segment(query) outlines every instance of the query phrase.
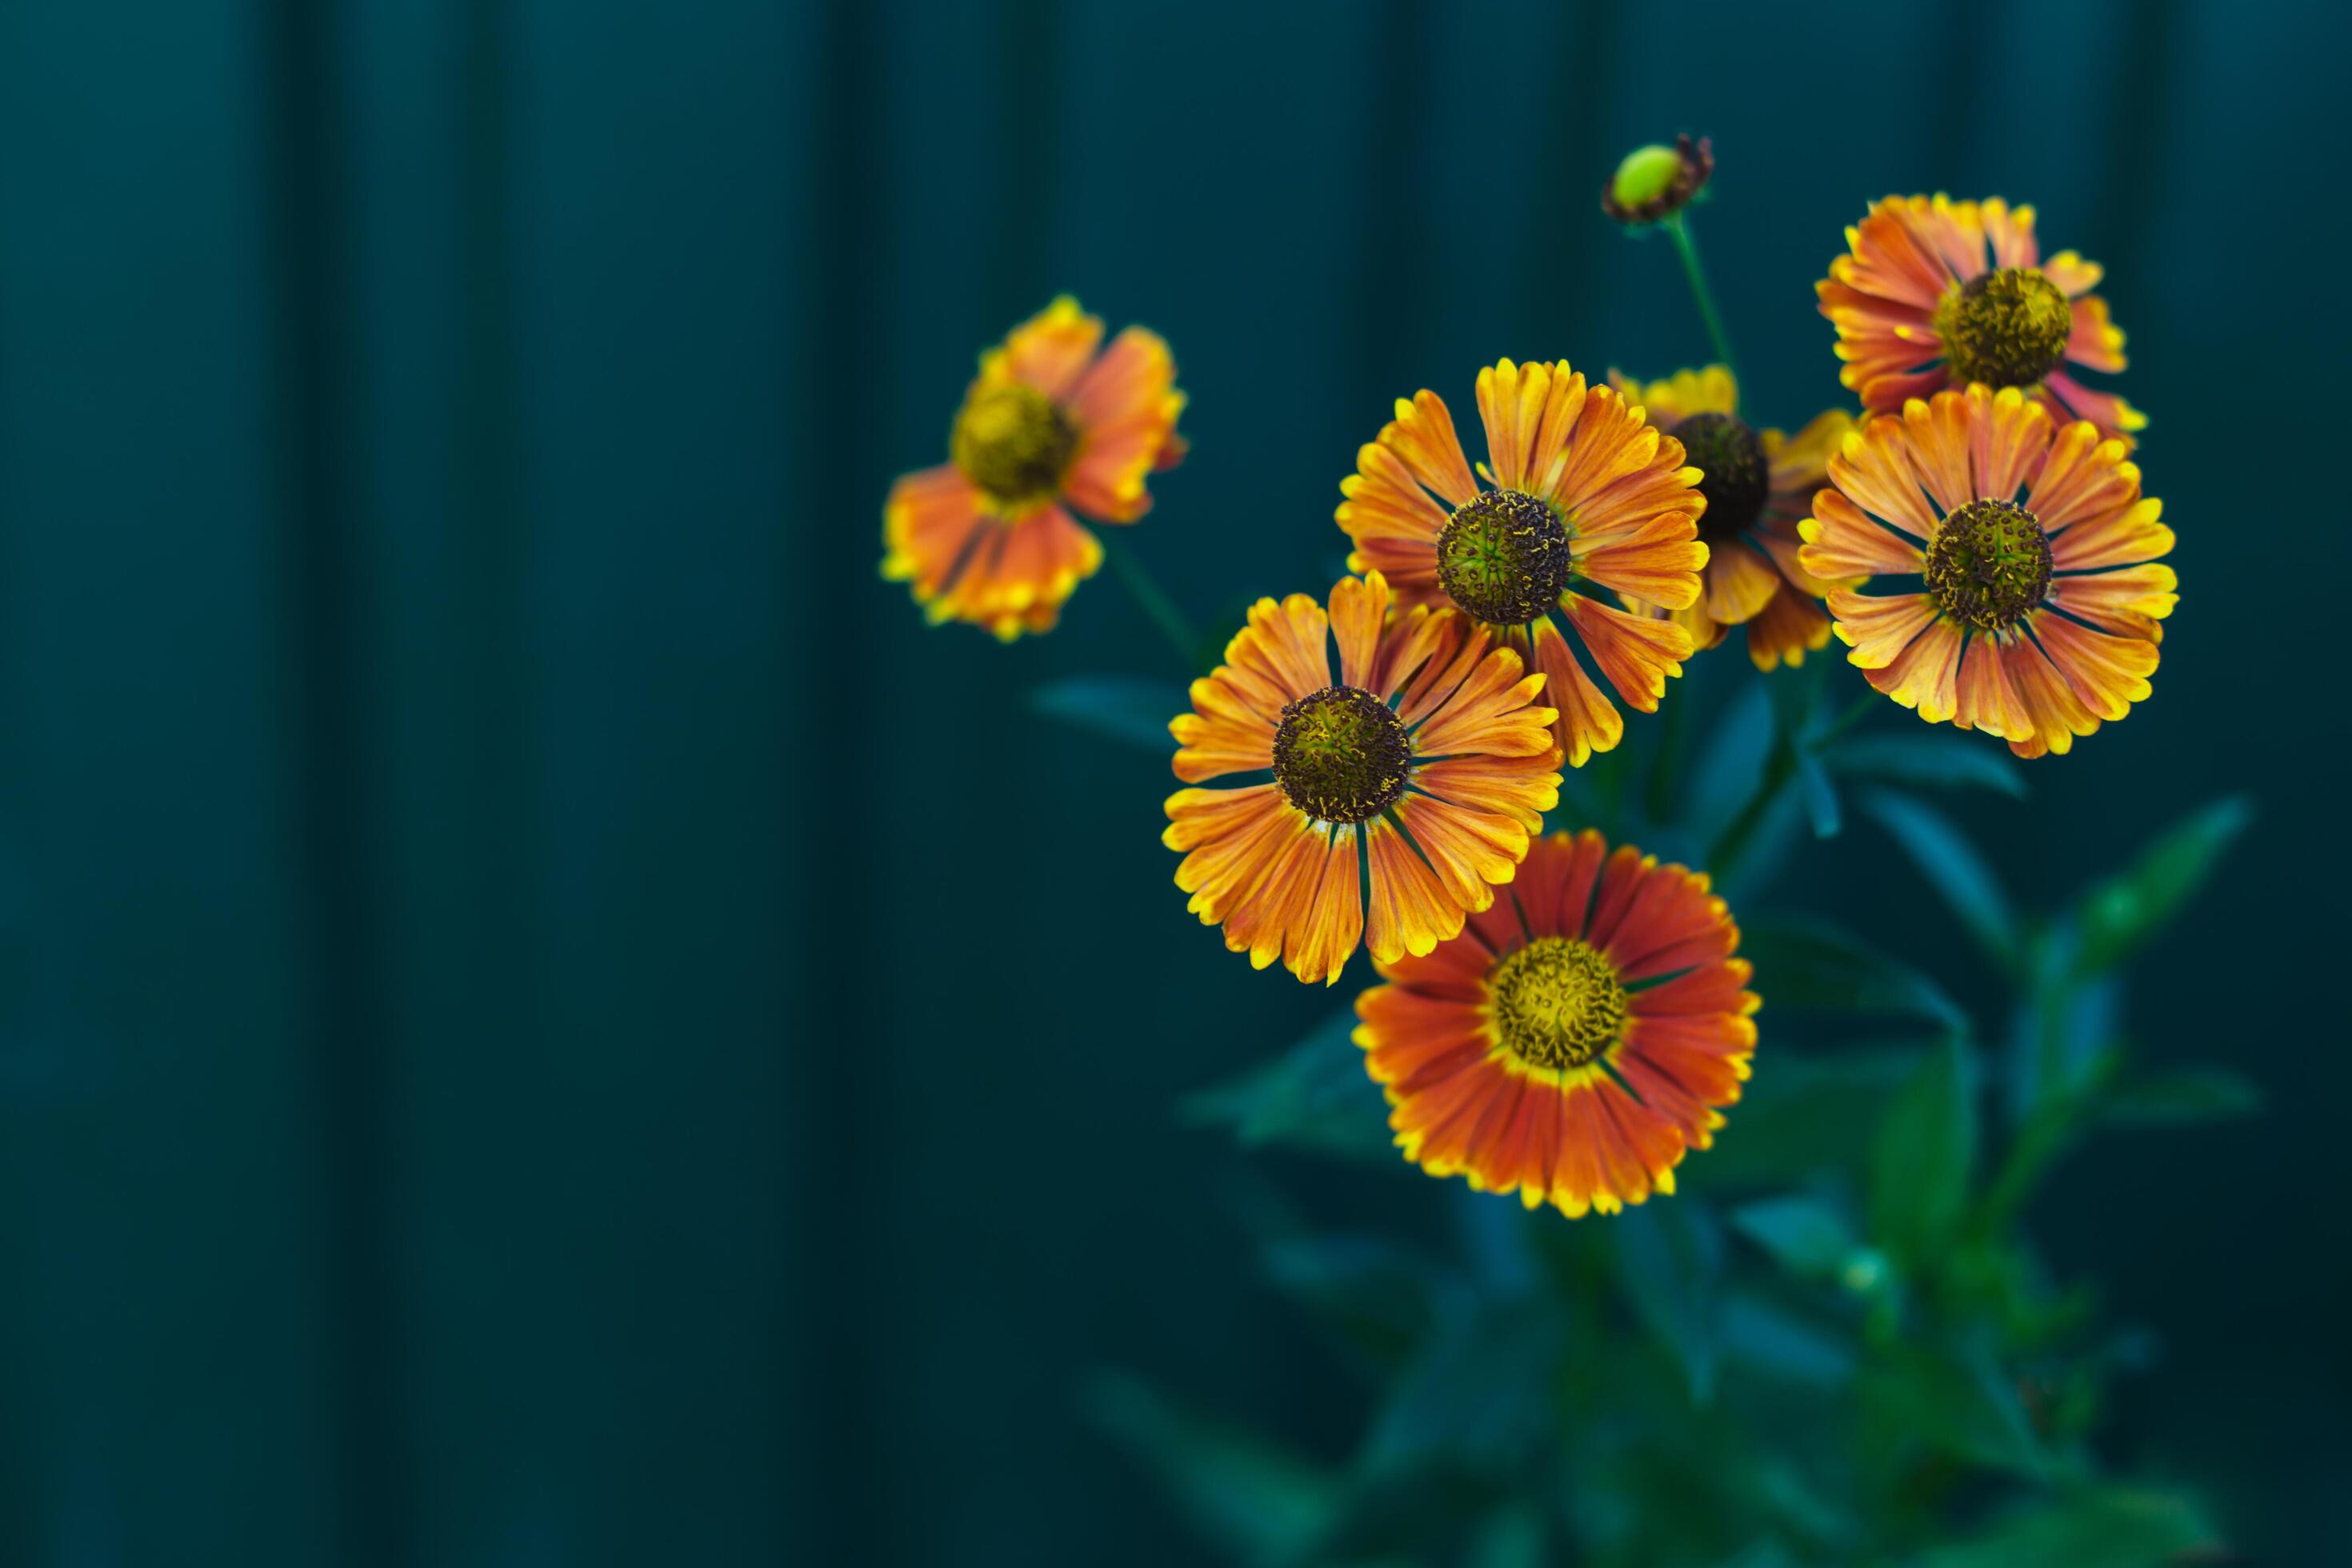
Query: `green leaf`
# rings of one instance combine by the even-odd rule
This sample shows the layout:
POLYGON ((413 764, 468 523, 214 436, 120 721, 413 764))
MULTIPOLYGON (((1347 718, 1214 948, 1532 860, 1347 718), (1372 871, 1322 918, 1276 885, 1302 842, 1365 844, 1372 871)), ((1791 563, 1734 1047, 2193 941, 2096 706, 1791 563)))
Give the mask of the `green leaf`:
POLYGON ((1364 1348, 1393 1361, 1435 1321, 1441 1299, 1455 1283, 1440 1264, 1384 1235, 1294 1236, 1266 1245, 1263 1258, 1269 1278, 1286 1295, 1317 1311, 1364 1348))
POLYGON ((1621 1215, 1612 1226, 1621 1279, 1638 1315, 1681 1366, 1691 1398, 1701 1405, 1712 1399, 1717 1362, 1717 1293, 1723 1271, 1723 1245, 1719 1228, 1706 1205, 1691 1196, 1658 1196, 1621 1215))
POLYGON ((1168 681, 1120 676, 1078 676, 1061 679, 1039 687, 1029 695, 1032 710, 1147 751, 1171 755, 1176 745, 1169 731, 1170 720, 1191 710, 1190 699, 1183 688, 1168 681))
POLYGON ((1897 1341, 1866 1370, 1864 1385, 1864 1406, 1869 1418, 1870 1449, 1879 1455, 1893 1452, 1905 1439, 1914 1439, 1974 1464, 2034 1475, 2042 1474, 2047 1462, 2023 1408, 2015 1383, 1986 1346, 1975 1344, 1947 1350, 1897 1341))
POLYGON ((1721 1303, 1718 1324, 1726 1358, 1783 1382, 1821 1390, 1842 1388, 1853 1379, 1857 1363, 1850 1329, 1843 1325, 1828 1326, 1800 1315, 1774 1300, 1751 1291, 1728 1292, 1721 1303))
POLYGON ((1928 1259, 1954 1231, 1968 1200, 1976 1152, 1977 1126, 1973 1066, 1968 1048, 1956 1037, 1928 1054, 1888 1109, 1874 1140, 1869 1201, 1869 1233, 1874 1241, 1906 1265, 1928 1259))
POLYGON ((2016 916, 1992 871, 1960 831, 1944 816, 1921 803, 1888 791, 1869 789, 1860 797, 1864 810, 1894 838, 1983 951, 2005 970, 2013 970, 2019 959, 2019 929, 2016 916))
POLYGON ((1806 1276, 1827 1276, 1839 1271, 1859 1246, 1851 1224, 1841 1210, 1821 1198, 1807 1194, 1792 1194, 1744 1204, 1731 1214, 1731 1224, 1790 1271, 1806 1276))
POLYGON ((2126 1080, 2105 1090, 2099 1109, 2102 1120, 2111 1123, 2134 1126, 2179 1126, 2252 1116, 2262 1108, 2263 1093, 2254 1082, 2230 1068, 2209 1066, 2180 1068, 2126 1080))
POLYGON ((1796 775, 1801 797, 1815 837, 1823 839, 1837 837, 1843 826, 1842 810, 1836 789, 1828 771, 1815 755, 1809 752, 1799 752, 1796 760, 1796 775))
POLYGON ((1342 1489, 1338 1479, 1306 1459, 1243 1427, 1184 1408, 1150 1385, 1124 1373, 1103 1371, 1093 1374, 1082 1391, 1082 1406, 1094 1424, 1150 1468, 1180 1509, 1203 1535, 1228 1552, 1255 1562, 1292 1558, 1327 1528, 1341 1506, 1342 1489))
POLYGON ((2091 889, 2078 910, 2084 937, 2078 958, 2078 973, 2093 973, 2116 965, 2147 942, 2184 907, 2202 885, 2227 849, 2253 820, 2251 801, 2237 795, 2207 805, 2166 832, 2124 873, 2091 889))
POLYGON ((1912 734, 1859 735, 1833 744, 1824 755, 1831 771, 1842 776, 1896 784, 1939 788, 1982 788, 2022 799, 2028 792, 2021 772, 2010 756, 1982 738, 1937 731, 1912 734))
POLYGON ((1561 1349, 1561 1318, 1524 1300, 1495 1300, 1454 1314, 1424 1341, 1423 1353, 1394 1383, 1367 1436, 1363 1463, 1375 1472, 1392 1473, 1441 1453, 1477 1468, 1504 1469, 1522 1460, 1528 1447, 1549 1430, 1561 1349))
POLYGON ((1323 1023, 1286 1051, 1224 1082, 1188 1096, 1179 1103, 1179 1118, 1190 1125, 1223 1127, 1245 1146, 1278 1145, 1400 1165, 1388 1127, 1385 1100, 1364 1068, 1361 1051, 1351 1042, 1357 1020, 1351 1005, 1323 1023))
POLYGON ((1776 1041, 1724 1129, 1718 1131, 1703 1170, 1709 1185, 1786 1184, 1826 1166, 1860 1173, 1866 1161, 1870 1134, 1885 1107, 1918 1059, 1917 1048, 1852 1050, 1820 1056, 1801 1054, 1776 1041))
POLYGON ((1966 1026, 1966 1014, 1932 980, 1906 964, 1870 947, 1829 923, 1801 917, 1762 917, 1744 923, 1740 954, 1754 963, 1753 987, 1769 1007, 1817 1011, 1879 1013, 1926 1018, 1958 1030, 1966 1026))
POLYGON ((2133 1488, 2105 1487, 2025 1508, 1976 1541, 1929 1552, 1919 1559, 1920 1568, 2137 1568, 2222 1552, 2224 1542, 2195 1501, 2182 1495, 2133 1488))

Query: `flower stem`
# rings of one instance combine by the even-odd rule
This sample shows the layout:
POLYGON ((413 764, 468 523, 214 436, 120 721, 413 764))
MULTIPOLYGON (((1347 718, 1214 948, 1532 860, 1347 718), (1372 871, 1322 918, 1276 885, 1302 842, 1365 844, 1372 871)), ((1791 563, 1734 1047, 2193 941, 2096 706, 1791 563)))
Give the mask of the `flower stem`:
POLYGON ((1675 246, 1717 360, 1737 375, 1736 364, 1727 332, 1707 282, 1684 212, 1676 212, 1660 221, 1660 226, 1667 231, 1675 246))
POLYGON ((1097 535, 1117 576, 1144 613, 1176 648, 1188 671, 1198 668, 1201 643, 1183 614, 1158 584, 1124 541, 1107 531, 1097 535))

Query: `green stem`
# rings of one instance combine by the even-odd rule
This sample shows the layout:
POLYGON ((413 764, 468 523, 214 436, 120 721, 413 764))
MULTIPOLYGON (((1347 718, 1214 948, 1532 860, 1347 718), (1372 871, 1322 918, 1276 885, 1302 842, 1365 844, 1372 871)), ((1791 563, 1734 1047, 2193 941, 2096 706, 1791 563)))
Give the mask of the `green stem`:
POLYGON ((1670 236, 1678 252, 1717 360, 1737 375, 1736 364, 1727 332, 1708 285, 1684 212, 1677 212, 1662 220, 1660 225, 1670 236))
POLYGON ((1147 616, 1174 646, 1188 670, 1198 669, 1201 643, 1183 614, 1161 589, 1122 539, 1107 530, 1097 535, 1116 574, 1147 616))

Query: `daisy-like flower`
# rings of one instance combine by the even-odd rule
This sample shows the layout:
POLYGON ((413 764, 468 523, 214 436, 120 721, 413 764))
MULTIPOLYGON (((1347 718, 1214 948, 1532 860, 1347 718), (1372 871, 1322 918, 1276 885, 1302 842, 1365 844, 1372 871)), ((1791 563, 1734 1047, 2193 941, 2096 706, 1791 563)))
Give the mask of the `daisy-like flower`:
POLYGON ((1643 384, 1611 373, 1612 384, 1626 400, 1643 405, 1652 423, 1683 445, 1686 459, 1702 472, 1699 536, 1709 549, 1699 601, 1679 611, 1662 611, 1689 632, 1698 650, 1718 646, 1733 625, 1746 627, 1748 654, 1759 669, 1801 664, 1805 654, 1827 646, 1832 623, 1818 601, 1835 585, 1814 578, 1798 564, 1798 522, 1810 514, 1814 492, 1826 483, 1825 463, 1856 423, 1843 410, 1826 410, 1791 437, 1777 429, 1754 427, 1739 416, 1738 384, 1727 366, 1713 365, 1643 384))
POLYGON ((2147 417, 2118 395, 2084 387, 2064 365, 2113 374, 2126 368, 2125 334, 2112 324, 2105 301, 2094 292, 2104 269, 2070 250, 2042 261, 2032 205, 2011 208, 2000 199, 1955 202, 1940 195, 1883 198, 1847 235, 1850 253, 1832 261, 1829 278, 1816 283, 1821 312, 1837 327, 1843 384, 1859 393, 1866 412, 1891 412, 1946 387, 1979 383, 1998 390, 2014 385, 2048 403, 2060 418, 2089 418, 2108 435, 2126 437, 2147 426, 2147 417))
POLYGON ((1390 1122, 1403 1154, 1437 1177, 1463 1173, 1476 1191, 1517 1192, 1528 1210, 1549 1201, 1573 1218, 1674 1192, 1674 1171, 1688 1148, 1708 1148, 1723 1108, 1739 1100, 1757 1037, 1750 964, 1734 956, 1739 932, 1706 877, 1622 846, 1612 855, 1596 831, 1538 840, 1506 897, 1430 954, 1375 963, 1386 982, 1360 996, 1355 1040, 1392 1109, 1390 1122))
POLYGON ((1190 784, 1224 776, 1271 773, 1270 781, 1213 789, 1186 788, 1168 798, 1165 844, 1185 855, 1174 879, 1204 924, 1223 924, 1226 944, 1263 969, 1279 958, 1301 981, 1334 983, 1360 939, 1380 960, 1429 952, 1495 900, 1495 885, 1508 882, 1559 793, 1559 761, 1549 731, 1554 710, 1537 702, 1545 680, 1468 617, 1419 605, 1392 617, 1390 585, 1376 573, 1335 585, 1327 611, 1307 595, 1258 601, 1226 650, 1226 662, 1190 689, 1194 710, 1172 720, 1175 774, 1190 784))
POLYGON ((2085 420, 2055 429, 2048 408, 2012 387, 1996 393, 1976 384, 1872 419, 1827 464, 1831 483, 1801 526, 1801 566, 1820 578, 1871 578, 1874 594, 1840 588, 1827 596, 1836 632, 1874 686, 1927 720, 2003 737, 2020 757, 2061 752, 2149 695, 2163 620, 2177 605, 2177 574, 2158 561, 2175 542, 2121 443, 2085 420))
POLYGON ((1167 344, 1154 332, 1130 326, 1102 349, 1103 323, 1064 295, 984 354, 950 431, 950 463, 901 477, 885 505, 883 576, 906 581, 933 623, 956 620, 986 626, 1003 641, 1052 628, 1076 584, 1099 569, 1103 548, 1072 511, 1101 523, 1132 523, 1150 508, 1145 476, 1175 464, 1184 450, 1174 426, 1184 404, 1167 344))
POLYGON ((1612 387, 1591 386, 1565 363, 1517 364, 1507 358, 1478 374, 1476 390, 1490 459, 1475 479, 1445 403, 1428 389, 1396 404, 1396 417, 1360 451, 1358 471, 1345 479, 1336 520, 1354 542, 1349 569, 1384 573, 1401 605, 1454 605, 1491 627, 1546 677, 1559 745, 1571 767, 1620 742, 1624 721, 1572 654, 1554 615, 1563 618, 1623 702, 1651 712, 1694 646, 1681 626, 1604 605, 1586 591, 1591 585, 1675 610, 1696 603, 1708 549, 1697 540, 1697 519, 1706 503, 1680 442, 1657 431, 1612 387))

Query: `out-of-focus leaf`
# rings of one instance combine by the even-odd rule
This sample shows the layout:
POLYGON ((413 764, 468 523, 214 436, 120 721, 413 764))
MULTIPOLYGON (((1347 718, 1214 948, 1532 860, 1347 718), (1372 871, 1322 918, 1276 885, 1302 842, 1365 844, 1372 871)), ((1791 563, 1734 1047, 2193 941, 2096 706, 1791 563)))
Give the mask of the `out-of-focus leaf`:
POLYGON ((2039 1475, 2046 1463, 2014 1383, 1989 1350, 1978 1344, 1947 1351, 1899 1341, 1884 1351, 1865 1371, 1863 1393, 1874 1450, 1889 1450, 1909 1437, 1974 1464, 2039 1475))
POLYGON ((1717 1296, 1723 1270, 1723 1244, 1718 1225, 1704 1204, 1687 1195, 1654 1198, 1620 1215, 1612 1226, 1621 1280, 1639 1317, 1670 1352, 1682 1370, 1692 1400, 1704 1404, 1713 1397, 1718 1354, 1717 1296))
POLYGON ((1856 1248, 1858 1243, 1845 1214, 1823 1199, 1806 1194, 1791 1194, 1745 1204, 1731 1213, 1731 1225, 1769 1253, 1782 1267, 1801 1275, 1825 1276, 1838 1272, 1856 1248))
POLYGON ((1269 1244, 1263 1252, 1268 1276, 1284 1293, 1318 1311, 1368 1349, 1390 1357, 1402 1352, 1431 1326, 1440 1308, 1440 1299, 1458 1284, 1436 1260, 1409 1249, 1389 1237, 1376 1235, 1296 1236, 1269 1244))
POLYGON ((1849 1050, 1828 1056, 1801 1055, 1775 1043, 1759 1058, 1754 1076, 1707 1155, 1702 1172, 1711 1188, 1767 1183, 1781 1186, 1826 1166, 1861 1173, 1866 1162, 1871 1133, 1884 1108, 1918 1059, 1918 1047, 1849 1050))
POLYGON ((1822 838, 1836 837, 1843 826, 1842 808, 1835 785, 1828 771, 1812 752, 1801 751, 1796 759, 1796 775, 1800 795, 1815 837, 1822 838))
POLYGON ((1083 1408, 1096 1426, 1129 1450, 1155 1474, 1182 1512, 1214 1543, 1244 1560, 1268 1562, 1289 1559, 1324 1531, 1335 1516, 1344 1493, 1339 1478, 1245 1428, 1182 1407, 1147 1384, 1121 1372, 1103 1371, 1094 1373, 1082 1391, 1083 1408))
POLYGON ((1465 1557, 1468 1568, 1543 1568, 1552 1561, 1543 1512, 1531 1503, 1523 1501, 1507 1506, 1487 1516, 1477 1528, 1465 1557))
POLYGON ((1956 826, 1939 813, 1919 802, 1886 790, 1869 790, 1861 796, 1862 808, 1893 837, 1979 945, 1996 963, 2011 970, 2019 958, 2019 927, 2009 900, 1989 866, 1956 826))
POLYGON ((1980 737, 1931 731, 1921 733, 1860 735, 1834 743, 1824 755, 1832 771, 1839 775, 1897 784, 1938 788, 1984 788, 2021 799, 2028 793, 2022 773, 2010 756, 1980 737))
POLYGON ((2252 1080, 2227 1068, 2210 1066, 2180 1068, 2126 1080, 2105 1090, 2099 1108, 2102 1120, 2116 1124, 2143 1126, 2173 1126, 2241 1118, 2256 1113, 2263 1104, 2262 1091, 2252 1080))
MULTIPOLYGON (((1763 681, 1746 681, 1711 725, 1685 788, 1691 823, 1710 843, 1736 816, 1759 782, 1775 738, 1773 711, 1763 681)), ((1693 693, 1676 693, 1676 700, 1688 700, 1693 693)))
POLYGON ((1749 1291, 1728 1292, 1720 1304, 1719 1329, 1725 1357, 1766 1376, 1818 1389, 1843 1387, 1853 1375, 1857 1360, 1845 1331, 1828 1328, 1808 1320, 1767 1297, 1749 1291))
POLYGON ((2229 847, 2252 821, 2252 806, 2245 797, 2235 795, 2207 805, 2166 832, 2122 874, 2095 887, 2084 898, 2078 911, 2084 937, 2077 962, 2081 972, 2096 972, 2121 962, 2163 927, 2193 897, 2229 847))
POLYGON ((1048 682, 1031 692, 1028 703, 1033 710, 1123 742, 1162 754, 1172 754, 1176 745, 1168 728, 1171 719, 1190 710, 1190 698, 1183 688, 1169 681, 1120 676, 1073 676, 1048 682))
POLYGON ((1869 1234, 1874 1242, 1907 1266, 1927 1259, 1953 1233, 1966 1205, 1975 1159, 1977 1127, 1973 1064, 1965 1044, 1955 1037, 1929 1053, 1887 1110, 1874 1140, 1869 1200, 1869 1234))
POLYGON ((1395 1381, 1368 1435, 1362 1462, 1374 1473, 1392 1472, 1442 1454, 1476 1469, 1504 1470, 1523 1458, 1528 1445, 1550 1424, 1561 1346, 1558 1316, 1517 1300, 1490 1301, 1454 1316, 1425 1340, 1422 1355, 1395 1381))
POLYGON ((1370 1080, 1351 1036, 1357 1021, 1351 1006, 1337 1014, 1279 1055, 1223 1083, 1193 1093, 1180 1102, 1179 1114, 1187 1124, 1224 1127, 1244 1146, 1272 1144, 1399 1164, 1386 1123, 1387 1110, 1380 1089, 1370 1080))
POLYGON ((2122 985, 2116 974, 2088 974, 2075 967, 2082 934, 2077 922, 2068 915, 2035 931, 2024 953, 2025 984, 2011 1057, 2008 1086, 2012 1113, 2021 1121, 2030 1120, 2048 1101, 2077 1100, 2107 1068, 2122 1014, 2122 985))
POLYGON ((1926 1018, 1956 1029, 1966 1027, 1966 1015, 1937 984, 1910 966, 1872 948, 1829 923, 1798 916, 1760 917, 1742 923, 1741 954, 1755 965, 1751 986, 1771 1007, 1800 1010, 1877 1013, 1926 1018))
POLYGON ((2027 1507, 1974 1542, 1931 1551, 1919 1559, 1920 1568, 2148 1568, 2192 1555, 2221 1552, 2224 1542, 2194 1500, 2176 1493, 2110 1486, 2027 1507))

